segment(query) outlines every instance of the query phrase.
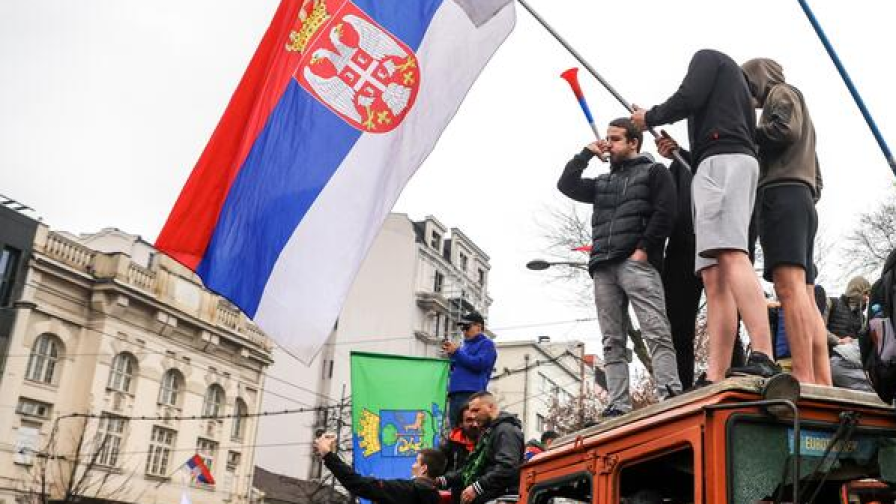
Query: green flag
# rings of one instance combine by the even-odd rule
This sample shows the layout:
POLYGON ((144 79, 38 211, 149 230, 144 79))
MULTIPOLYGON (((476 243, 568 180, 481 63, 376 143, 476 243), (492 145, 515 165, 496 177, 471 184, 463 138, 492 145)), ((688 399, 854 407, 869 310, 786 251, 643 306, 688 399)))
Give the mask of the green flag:
POLYGON ((438 447, 445 405, 449 368, 448 360, 355 352, 351 352, 351 367, 353 452, 354 467, 358 473, 383 478, 409 478, 411 467, 420 449, 438 447))

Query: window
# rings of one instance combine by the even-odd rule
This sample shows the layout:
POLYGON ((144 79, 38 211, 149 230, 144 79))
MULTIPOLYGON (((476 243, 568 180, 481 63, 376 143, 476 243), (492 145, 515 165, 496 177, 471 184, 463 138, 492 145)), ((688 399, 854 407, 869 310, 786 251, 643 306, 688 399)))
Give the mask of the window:
POLYGON ((240 464, 241 460, 241 453, 233 451, 228 451, 227 460, 227 470, 235 472, 238 468, 240 464))
POLYGON ((23 415, 44 418, 49 418, 51 411, 51 404, 46 403, 22 397, 19 400, 16 408, 16 412, 23 415))
POLYGON ((113 359, 107 384, 107 388, 121 392, 130 393, 132 378, 137 366, 136 359, 132 354, 126 353, 120 353, 113 359))
POLYGON ((431 237, 430 246, 435 249, 439 250, 442 240, 442 236, 439 233, 435 232, 433 232, 431 237))
POLYGON ((443 288, 444 282, 444 274, 438 271, 436 271, 434 276, 434 280, 433 291, 437 293, 441 293, 443 288))
POLYGON ((459 252, 459 266, 461 270, 465 272, 467 271, 468 263, 468 257, 465 253, 461 252, 459 252))
POLYGON ((198 438, 196 451, 203 459, 210 472, 214 473, 214 460, 215 460, 218 448, 218 442, 203 438, 198 438))
POLYGON ((237 398, 235 403, 234 414, 231 432, 231 438, 234 440, 242 440, 245 423, 245 415, 249 412, 245 402, 241 399, 237 398))
POLYGON ((127 418, 104 414, 100 419, 97 435, 97 448, 98 452, 96 460, 97 464, 105 466, 113 467, 117 465, 121 449, 122 441, 127 423, 127 418))
POLYGON ((485 284, 486 275, 484 270, 482 268, 478 268, 477 270, 478 276, 478 283, 480 286, 484 286, 485 284))
POLYGON ((179 392, 183 384, 183 377, 178 370, 170 369, 165 374, 162 379, 158 400, 158 404, 176 407, 178 406, 179 392))
MULTIPOLYGON (((626 462, 619 475, 619 502, 659 502, 673 504, 695 503, 694 450, 689 446, 683 449, 657 457, 641 460, 631 464, 626 462)), ((729 501, 733 502, 757 502, 755 501, 729 501)))
POLYGON ((530 491, 528 504, 568 504, 597 502, 592 497, 592 490, 593 486, 590 474, 584 473, 575 474, 575 473, 535 485, 530 491))
POLYGON ((168 468, 172 451, 174 447, 176 436, 176 431, 162 427, 154 426, 151 437, 149 452, 147 460, 146 471, 147 474, 159 476, 167 476, 168 468))
POLYGON ((539 432, 544 432, 545 428, 545 418, 542 414, 537 414, 536 417, 536 431, 539 432))
POLYGON ((15 464, 32 465, 34 456, 38 453, 40 438, 40 426, 24 423, 17 429, 14 450, 14 455, 13 459, 15 464))
POLYGON ((61 343, 53 336, 48 334, 42 334, 35 342, 30 355, 26 373, 26 379, 32 381, 49 384, 54 384, 54 375, 59 357, 61 343))
POLYGON ((207 390, 204 400, 202 415, 208 417, 217 417, 221 415, 225 397, 223 388, 219 385, 213 384, 207 390))
POLYGON ((8 306, 12 300, 13 288, 17 269, 21 252, 10 247, 4 247, 0 252, 0 306, 8 306))

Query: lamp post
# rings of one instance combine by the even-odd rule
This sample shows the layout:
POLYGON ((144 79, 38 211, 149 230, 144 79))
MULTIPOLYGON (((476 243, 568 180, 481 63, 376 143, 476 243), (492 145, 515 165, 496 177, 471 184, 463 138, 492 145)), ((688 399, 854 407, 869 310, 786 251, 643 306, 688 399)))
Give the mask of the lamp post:
POLYGON ((526 268, 530 270, 537 271, 545 270, 553 266, 564 266, 587 271, 589 263, 577 261, 549 261, 542 259, 535 259, 530 261, 526 264, 526 268))

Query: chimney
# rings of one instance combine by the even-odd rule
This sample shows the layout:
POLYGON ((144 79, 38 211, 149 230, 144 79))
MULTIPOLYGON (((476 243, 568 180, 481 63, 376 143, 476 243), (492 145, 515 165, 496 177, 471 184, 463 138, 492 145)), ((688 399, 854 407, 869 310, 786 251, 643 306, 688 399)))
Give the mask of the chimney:
POLYGON ((537 343, 540 344, 545 344, 550 343, 551 339, 550 336, 546 335, 539 335, 537 339, 537 343))

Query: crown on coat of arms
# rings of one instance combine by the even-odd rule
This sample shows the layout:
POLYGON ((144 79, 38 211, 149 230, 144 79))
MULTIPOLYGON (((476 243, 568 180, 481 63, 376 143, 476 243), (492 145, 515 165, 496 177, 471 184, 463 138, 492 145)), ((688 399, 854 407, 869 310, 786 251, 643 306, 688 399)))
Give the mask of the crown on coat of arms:
POLYGON ((286 44, 286 51, 302 53, 305 49, 313 36, 325 23, 330 18, 330 14, 326 10, 325 0, 306 0, 305 5, 300 9, 299 18, 302 23, 301 27, 298 31, 292 30, 289 37, 289 43, 286 44), (309 5, 313 1, 313 6, 309 5))

